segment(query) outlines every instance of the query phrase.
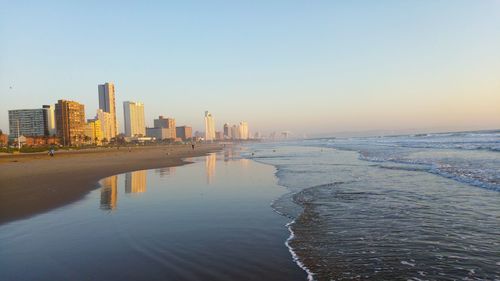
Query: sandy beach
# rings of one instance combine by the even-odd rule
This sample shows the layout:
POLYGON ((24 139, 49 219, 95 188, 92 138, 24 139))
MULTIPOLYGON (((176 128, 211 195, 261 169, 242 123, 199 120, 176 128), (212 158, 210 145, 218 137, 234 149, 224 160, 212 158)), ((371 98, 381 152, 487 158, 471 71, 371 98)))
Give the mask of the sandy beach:
POLYGON ((114 148, 65 152, 58 152, 55 157, 49 157, 46 153, 14 155, 0 155, 0 224, 30 216, 68 204, 81 198, 91 191, 99 186, 98 181, 103 178, 112 175, 137 170, 176 166, 186 164, 185 158, 200 156, 221 149, 220 145, 198 145, 193 151, 190 145, 171 145, 150 147, 114 148))

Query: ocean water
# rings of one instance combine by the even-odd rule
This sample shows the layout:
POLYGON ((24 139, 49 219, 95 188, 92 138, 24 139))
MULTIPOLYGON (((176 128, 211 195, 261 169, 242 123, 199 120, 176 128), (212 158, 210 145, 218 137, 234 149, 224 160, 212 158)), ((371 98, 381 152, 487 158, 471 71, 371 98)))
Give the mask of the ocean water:
POLYGON ((287 242, 298 264, 309 273, 309 279, 320 280, 500 280, 500 190, 499 183, 500 171, 499 132, 463 133, 389 137, 383 138, 328 139, 300 141, 277 144, 262 144, 253 146, 245 156, 256 161, 274 165, 277 169, 279 184, 287 187, 289 192, 273 202, 276 211, 293 220, 289 225, 291 236, 287 242))
POLYGON ((307 141, 306 145, 338 148, 339 149, 358 151, 361 155, 361 159, 375 162, 407 164, 397 166, 400 168, 421 169, 473 185, 500 191, 500 131, 481 131, 479 132, 466 132, 431 134, 423 134, 407 136, 398 136, 363 138, 328 139, 307 141))
POLYGON ((274 198, 279 197, 287 191, 276 183, 273 167, 238 157, 239 151, 227 150, 221 153, 194 159, 195 163, 180 167, 137 171, 109 177, 101 181, 102 186, 78 202, 26 219, 0 225, 0 280, 236 280, 304 280, 307 274, 295 265, 284 243, 289 234, 285 226, 290 220, 275 213, 269 204, 274 198))

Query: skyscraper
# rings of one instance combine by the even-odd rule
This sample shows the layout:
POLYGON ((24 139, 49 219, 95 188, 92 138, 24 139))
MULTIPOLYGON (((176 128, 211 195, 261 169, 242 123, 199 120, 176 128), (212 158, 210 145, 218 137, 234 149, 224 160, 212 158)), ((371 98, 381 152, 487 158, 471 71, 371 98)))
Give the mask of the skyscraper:
POLYGON ((123 102, 124 108, 124 119, 125 135, 129 137, 140 136, 145 136, 146 134, 145 120, 144 109, 144 104, 139 102, 127 101, 123 102))
POLYGON ((85 119, 85 114, 84 105, 77 102, 64 100, 59 100, 55 106, 55 110, 56 124, 57 134, 61 141, 65 145, 78 145, 82 143, 84 139, 85 119))
POLYGON ((49 137, 50 136, 56 135, 57 131, 56 130, 55 111, 55 109, 54 105, 43 105, 42 107, 46 112, 46 121, 48 133, 49 137))
POLYGON ((18 130, 20 135, 25 136, 43 136, 48 135, 48 131, 46 119, 46 111, 41 108, 37 109, 30 109, 10 110, 8 111, 9 119, 9 123, 10 135, 16 138, 18 137, 18 130))
POLYGON ((231 129, 229 124, 227 123, 225 123, 223 127, 223 132, 225 140, 226 139, 230 139, 231 137, 231 129))
POLYGON ((116 114, 115 99, 115 89, 113 83, 107 83, 98 85, 99 101, 99 108, 105 112, 109 113, 111 116, 111 138, 115 137, 118 133, 116 114))
POLYGON ((235 125, 234 124, 231 128, 231 136, 233 140, 241 139, 240 138, 240 133, 239 126, 235 125))
POLYGON ((212 114, 207 111, 205 111, 205 141, 211 141, 215 140, 215 123, 212 114))
POLYGON ((249 132, 248 123, 244 121, 241 121, 239 125, 239 133, 240 139, 245 140, 249 139, 249 132))

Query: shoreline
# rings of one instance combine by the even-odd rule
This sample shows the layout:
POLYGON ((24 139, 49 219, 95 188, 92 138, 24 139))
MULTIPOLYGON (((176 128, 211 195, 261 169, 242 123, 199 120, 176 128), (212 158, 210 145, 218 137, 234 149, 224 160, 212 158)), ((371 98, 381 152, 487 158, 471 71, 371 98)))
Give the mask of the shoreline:
POLYGON ((195 151, 191 149, 191 145, 170 145, 146 147, 128 147, 120 149, 107 149, 87 150, 56 153, 55 157, 50 157, 45 153, 6 155, 0 156, 0 225, 17 220, 30 217, 77 201, 100 186, 99 181, 106 177, 131 171, 167 167, 181 166, 189 163, 186 158, 202 156, 220 150, 223 146, 215 144, 196 145, 195 151))

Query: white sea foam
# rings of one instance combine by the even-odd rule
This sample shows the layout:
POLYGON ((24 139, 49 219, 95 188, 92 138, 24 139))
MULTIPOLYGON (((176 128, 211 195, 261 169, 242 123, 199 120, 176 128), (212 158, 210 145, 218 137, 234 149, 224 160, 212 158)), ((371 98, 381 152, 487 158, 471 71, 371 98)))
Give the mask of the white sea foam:
POLYGON ((290 237, 286 240, 285 244, 291 254, 293 259, 295 263, 307 273, 307 278, 309 281, 313 281, 314 279, 314 273, 309 270, 300 260, 298 256, 290 245, 290 242, 294 239, 295 235, 293 231, 291 226, 295 223, 295 220, 292 221, 286 224, 287 227, 290 233, 290 237))

